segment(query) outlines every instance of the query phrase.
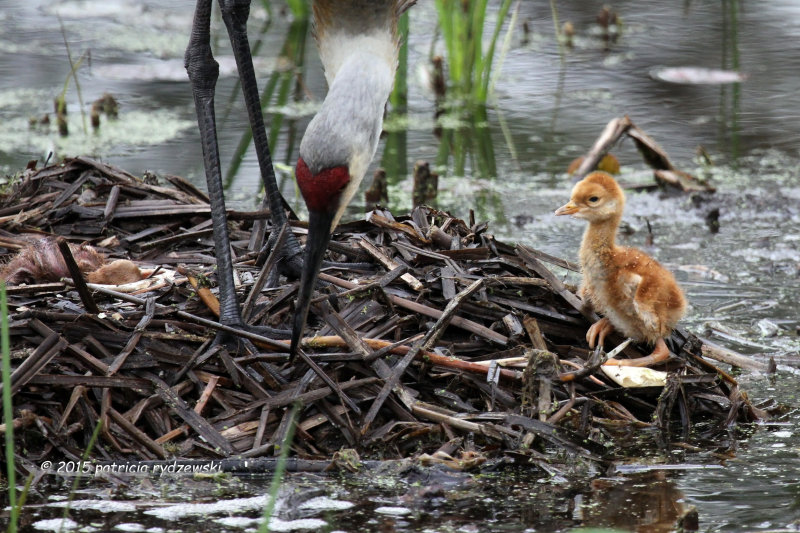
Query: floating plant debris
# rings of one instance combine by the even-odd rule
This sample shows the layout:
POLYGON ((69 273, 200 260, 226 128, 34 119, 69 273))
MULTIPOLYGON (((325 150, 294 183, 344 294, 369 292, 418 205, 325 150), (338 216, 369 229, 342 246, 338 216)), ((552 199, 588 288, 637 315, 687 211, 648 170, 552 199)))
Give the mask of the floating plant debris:
POLYGON ((651 70, 650 74, 653 79, 678 84, 697 85, 701 84, 710 85, 717 85, 744 82, 747 78, 747 75, 734 71, 696 67, 665 67, 651 70))

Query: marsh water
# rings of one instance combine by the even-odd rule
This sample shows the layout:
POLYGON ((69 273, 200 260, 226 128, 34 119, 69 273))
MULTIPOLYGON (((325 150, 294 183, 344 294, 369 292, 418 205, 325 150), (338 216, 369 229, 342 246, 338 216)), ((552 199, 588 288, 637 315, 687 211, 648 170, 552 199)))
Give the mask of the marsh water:
MULTIPOLYGON (((391 208, 398 213, 411 207, 411 170, 416 159, 429 161, 440 175, 437 205, 459 216, 487 220, 498 239, 525 243, 575 261, 583 225, 551 216, 568 198, 571 183, 564 171, 571 160, 587 151, 609 120, 626 114, 666 150, 676 167, 707 179, 718 189, 714 194, 628 192, 626 242, 646 249, 675 271, 691 301, 686 327, 719 343, 762 360, 773 356, 780 366, 776 376, 739 373, 740 383, 756 402, 774 399, 786 406, 786 414, 768 424, 734 429, 715 446, 656 448, 642 464, 669 465, 641 472, 560 477, 511 469, 475 476, 422 471, 402 476, 289 477, 296 493, 307 495, 303 503, 284 504, 282 529, 465 531, 567 530, 583 526, 649 531, 669 530, 680 510, 696 506, 702 531, 800 530, 800 343, 798 339, 800 290, 800 61, 795 45, 800 29, 800 4, 789 0, 765 2, 620 2, 611 6, 622 20, 617 36, 608 37, 595 21, 601 2, 557 2, 559 22, 570 21, 576 30, 571 48, 558 46, 549 3, 529 0, 517 4, 514 25, 506 21, 495 67, 494 94, 485 110, 435 116, 434 96, 429 88, 431 51, 441 53, 432 3, 421 1, 410 17, 407 108, 387 115, 387 133, 372 166, 387 168, 391 208), (737 70, 748 77, 734 84, 674 84, 653 77, 660 67, 694 67, 737 70)), ((203 187, 204 179, 191 95, 182 63, 193 7, 192 1, 0 1, 0 173, 15 174, 31 160, 90 154, 140 175, 146 171, 183 175, 203 187), (81 111, 106 92, 119 101, 119 117, 92 131, 81 111), (69 137, 58 136, 52 99, 64 90, 68 107, 69 137)), ((137 479, 122 489, 93 483, 76 493, 71 514, 75 527, 91 530, 206 530, 211 519, 216 530, 237 531, 254 527, 270 479, 237 478, 213 481, 137 479), (174 506, 185 501, 215 503, 215 507, 174 506)), ((280 1, 270 11, 254 1, 250 27, 281 185, 287 200, 303 214, 290 172, 304 127, 325 95, 325 82, 306 22, 293 22, 280 1)), ((224 28, 216 19, 212 38, 221 68, 216 107, 229 206, 256 209, 260 198, 259 176, 224 28)), ((68 483, 32 496, 28 527, 57 527, 39 520, 57 517, 68 483)), ((622 163, 621 181, 628 184, 652 183, 652 175, 630 142, 623 142, 613 150, 622 163)), ((364 202, 356 200, 347 217, 363 216, 364 202)), ((487 17, 490 32, 495 9, 487 17)))

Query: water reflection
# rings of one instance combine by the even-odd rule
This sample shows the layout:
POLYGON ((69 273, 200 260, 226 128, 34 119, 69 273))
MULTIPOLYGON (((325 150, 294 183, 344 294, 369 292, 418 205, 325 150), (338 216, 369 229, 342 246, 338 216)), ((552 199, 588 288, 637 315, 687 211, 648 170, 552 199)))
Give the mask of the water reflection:
MULTIPOLYGON (((559 5, 559 21, 569 21, 575 29, 574 47, 562 49, 552 35, 552 14, 547 4, 523 3, 503 59, 503 69, 488 107, 466 108, 462 105, 430 128, 436 109, 435 96, 416 74, 428 65, 430 53, 444 53, 441 43, 436 44, 435 12, 431 6, 420 6, 412 12, 408 66, 397 79, 408 82, 407 105, 394 102, 387 123, 402 122, 406 106, 410 114, 406 128, 395 128, 384 144, 391 158, 383 157, 390 183, 402 188, 409 180, 410 163, 420 158, 436 164, 440 173, 470 179, 512 179, 522 188, 528 175, 537 181, 558 176, 572 158, 584 152, 610 117, 627 113, 666 148, 675 161, 688 166, 699 144, 719 163, 734 159, 761 145, 794 147, 799 136, 797 123, 787 111, 800 105, 795 76, 800 60, 777 45, 800 26, 796 12, 785 2, 774 2, 757 13, 742 9, 737 0, 726 0, 718 5, 689 3, 678 9, 658 4, 613 9, 623 22, 616 41, 609 41, 596 21, 598 6, 578 4, 559 5), (744 84, 718 87, 681 87, 653 80, 647 74, 658 65, 693 65, 741 70, 751 75, 744 84)), ((65 34, 76 53, 92 50, 92 63, 77 71, 88 101, 108 90, 121 100, 121 113, 153 109, 172 110, 181 119, 192 120, 190 93, 180 65, 193 3, 188 0, 171 4, 118 2, 103 6, 66 1, 50 3, 7 4, 2 23, 8 29, 0 71, 13 74, 0 78, 0 101, 9 96, 1 114, 11 122, 14 145, 0 137, 0 163, 12 171, 51 148, 27 133, 27 119, 49 110, 49 101, 70 71, 59 32, 30 34, 32 28, 57 25, 56 13, 65 20, 65 34), (7 90, 20 87, 46 91, 41 101, 21 100, 7 90), (142 73, 137 80, 113 74, 111 67, 142 73)), ((316 57, 306 66, 307 23, 268 15, 255 5, 251 30, 253 47, 261 64, 262 103, 269 112, 269 137, 278 161, 292 167, 304 125, 326 88, 316 57)), ((138 173, 148 169, 202 178, 195 131, 181 129, 149 146, 136 139, 118 138, 103 146, 56 146, 60 153, 91 152, 138 173)), ((220 81, 220 137, 234 206, 244 196, 235 192, 258 190, 257 166, 235 78, 220 81)), ((471 193, 488 219, 498 215, 497 192, 479 186, 471 193)), ((214 37, 218 58, 227 56, 226 35, 216 23, 214 37)), ((392 195, 394 209, 408 206, 407 193, 392 195)), ((74 88, 70 88, 68 104, 75 111, 80 103, 74 88)), ((293 184, 284 179, 284 194, 295 199, 293 184)), ((241 208, 255 208, 251 193, 249 202, 241 208)), ((632 147, 623 146, 623 155, 632 153, 632 147)))
MULTIPOLYGON (((688 509, 685 503, 685 497, 674 481, 668 478, 665 472, 655 472, 615 479, 598 479, 591 483, 591 493, 581 507, 581 518, 585 526, 615 528, 626 531, 649 532, 665 532, 675 530, 679 519, 685 515, 688 509)), ((696 530, 696 522, 694 528, 687 527, 687 531, 696 530)))

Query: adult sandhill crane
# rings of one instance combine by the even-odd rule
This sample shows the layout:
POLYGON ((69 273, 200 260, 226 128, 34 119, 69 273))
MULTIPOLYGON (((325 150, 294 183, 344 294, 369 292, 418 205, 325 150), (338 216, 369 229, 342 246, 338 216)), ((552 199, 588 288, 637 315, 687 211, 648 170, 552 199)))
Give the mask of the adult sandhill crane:
MULTIPOLYGON (((309 212, 309 231, 301 267, 300 245, 290 232, 283 255, 285 265, 295 272, 302 270, 291 340, 291 355, 295 355, 306 321, 312 293, 332 231, 362 180, 377 148, 385 105, 393 85, 399 44, 397 20, 416 0, 315 0, 313 6, 315 35, 329 90, 320 110, 311 121, 301 142, 296 178, 309 212)), ((219 68, 211 53, 210 40, 211 0, 198 0, 185 60, 197 111, 211 211, 215 248, 218 264, 221 323, 245 330, 234 288, 230 241, 227 228, 214 111, 214 91, 219 68)), ((251 0, 219 0, 223 20, 229 35, 238 69, 261 174, 270 206, 273 228, 283 228, 287 219, 273 170, 246 29, 251 0)))

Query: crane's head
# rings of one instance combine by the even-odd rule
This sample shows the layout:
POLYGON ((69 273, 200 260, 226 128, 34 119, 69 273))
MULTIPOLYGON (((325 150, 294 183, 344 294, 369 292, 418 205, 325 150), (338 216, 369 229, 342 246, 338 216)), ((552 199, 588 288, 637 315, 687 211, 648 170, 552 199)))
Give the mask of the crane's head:
POLYGON ((381 130, 384 107, 393 83, 393 70, 387 63, 374 60, 374 55, 362 50, 352 53, 340 67, 320 110, 311 121, 302 139, 295 177, 309 211, 309 227, 300 289, 296 303, 290 356, 295 356, 306 320, 314 287, 331 233, 359 186, 376 151, 381 130))
POLYGON ((322 264, 324 253, 330 240, 331 233, 349 201, 350 186, 352 182, 349 167, 344 165, 325 168, 314 174, 301 156, 296 167, 296 179, 308 209, 309 215, 309 225, 299 291, 296 303, 291 342, 290 354, 294 358, 306 322, 314 286, 322 264))
POLYGON ((361 182, 376 151, 381 130, 384 108, 393 86, 399 43, 397 20, 400 14, 411 6, 415 0, 318 0, 313 3, 315 34, 329 89, 321 108, 309 124, 300 146, 300 156, 296 169, 296 180, 309 210, 309 227, 301 283, 296 305, 291 344, 291 357, 295 356, 306 321, 313 290, 332 231, 361 182))

